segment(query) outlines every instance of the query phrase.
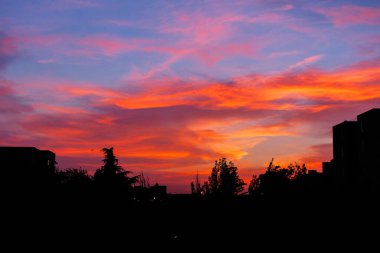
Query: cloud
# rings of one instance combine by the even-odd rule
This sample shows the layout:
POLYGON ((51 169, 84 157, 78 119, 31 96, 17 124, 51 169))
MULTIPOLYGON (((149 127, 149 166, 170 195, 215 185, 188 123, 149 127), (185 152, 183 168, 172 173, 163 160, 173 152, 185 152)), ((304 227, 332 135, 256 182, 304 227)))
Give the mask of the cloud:
POLYGON ((94 0, 56 0, 58 1, 50 2, 45 2, 45 4, 41 6, 41 8, 45 8, 52 11, 64 11, 72 9, 87 9, 98 8, 102 6, 100 3, 94 0))
POLYGON ((41 64, 46 64, 55 63, 57 60, 53 58, 48 58, 50 59, 41 59, 36 61, 41 64))
POLYGON ((20 119, 24 113, 32 111, 32 107, 27 104, 28 100, 22 96, 18 95, 16 90, 14 88, 14 83, 6 78, 3 72, 9 65, 13 60, 21 56, 21 54, 19 51, 19 45, 17 41, 12 37, 0 33, 0 124, 5 132, 6 137, 7 136, 6 131, 14 132, 11 129, 15 127, 15 123, 20 119))
POLYGON ((253 43, 239 43, 235 44, 231 43, 230 44, 215 46, 208 48, 202 49, 196 52, 195 51, 196 58, 200 59, 204 63, 209 66, 212 66, 226 58, 233 56, 250 57, 255 57, 256 53, 256 50, 252 44, 253 43))
MULTIPOLYGON (((150 56, 151 64, 136 65, 134 74, 139 73, 142 79, 151 78, 157 75, 172 73, 177 65, 190 64, 198 65, 199 63, 207 67, 215 68, 219 65, 239 59, 244 61, 258 59, 262 49, 269 46, 278 39, 271 36, 256 36, 250 32, 243 32, 245 27, 250 26, 254 29, 264 26, 277 27, 314 34, 316 33, 307 27, 304 21, 301 26, 296 18, 277 10, 267 10, 263 12, 258 12, 248 15, 239 11, 231 12, 223 7, 211 15, 205 11, 187 10, 168 12, 166 16, 158 19, 152 18, 144 22, 137 20, 130 21, 125 19, 103 19, 91 24, 96 25, 103 24, 122 27, 130 27, 141 32, 141 37, 118 34, 113 31, 100 33, 79 33, 71 34, 47 33, 43 31, 35 31, 16 33, 14 37, 20 44, 22 49, 38 57, 42 65, 45 59, 58 59, 72 58, 86 60, 120 57, 130 53, 138 54, 143 59, 150 56), (145 36, 148 30, 150 36, 145 36)), ((84 6, 92 1, 84 1, 84 6)), ((138 76, 132 76, 128 79, 134 79, 138 76)), ((78 4, 74 1, 74 5, 78 4)))
POLYGON ((107 19, 109 20, 105 20, 104 23, 110 25, 121 27, 131 27, 132 25, 130 20, 120 19, 107 19))
POLYGON ((146 42, 146 40, 136 39, 125 39, 113 36, 103 35, 90 35, 92 36, 87 36, 78 40, 78 45, 84 50, 86 55, 99 55, 99 54, 107 56, 113 56, 118 54, 125 53, 132 51, 135 51, 141 49, 141 45, 146 42))
MULTIPOLYGON (((103 34, 97 34, 85 36, 76 36, 64 34, 45 35, 39 34, 34 34, 30 35, 26 34, 21 34, 8 39, 13 41, 18 44, 19 47, 28 51, 32 51, 36 54, 41 52, 48 53, 65 57, 69 56, 78 57, 78 56, 92 58, 95 56, 99 56, 112 57, 134 51, 143 50, 144 46, 152 44, 154 41, 148 39, 128 38, 103 34)), ((41 59, 42 61, 46 59, 41 59)))
POLYGON ((335 27, 343 27, 353 25, 380 25, 380 7, 369 7, 354 5, 344 5, 342 6, 333 7, 327 8, 319 8, 314 10, 314 11, 323 15, 327 17, 335 27))
POLYGON ((319 168, 318 165, 326 156, 321 149, 310 147, 323 140, 327 143, 330 138, 331 126, 379 104, 380 100, 380 73, 376 60, 356 64, 329 72, 313 69, 305 69, 296 73, 289 72, 273 75, 252 75, 236 77, 225 83, 213 81, 205 82, 186 81, 165 79, 161 80, 148 79, 139 84, 139 90, 131 92, 123 87, 115 88, 108 88, 95 84, 74 83, 50 80, 49 86, 39 82, 35 84, 29 82, 27 86, 16 85, 23 88, 24 94, 30 87, 41 95, 23 103, 23 99, 7 86, 1 89, 2 102, 3 110, 14 113, 3 114, 3 118, 12 123, 12 129, 17 129, 18 141, 10 128, 2 129, 9 141, 51 149, 60 156, 61 165, 70 164, 65 162, 66 156, 71 162, 76 157, 85 157, 84 162, 76 165, 95 171, 93 165, 99 157, 99 149, 106 146, 115 146, 121 159, 125 160, 125 166, 135 171, 143 171, 164 175, 169 172, 176 174, 187 173, 187 177, 197 169, 203 173, 209 170, 209 164, 218 157, 225 156, 238 163, 243 169, 254 166, 262 167, 272 154, 260 157, 254 156, 261 144, 268 150, 272 150, 280 162, 285 163, 290 159, 304 161, 310 164, 309 168, 319 168), (310 149, 309 154, 303 154, 300 150, 310 149), (12 118, 15 113, 23 116, 12 118), (280 153, 277 147, 285 147, 280 153))
POLYGON ((302 60, 288 67, 289 70, 294 69, 305 66, 312 64, 320 60, 323 56, 324 55, 318 54, 319 55, 315 55, 305 58, 302 60))
POLYGON ((214 159, 225 156, 234 161, 246 175, 265 167, 273 155, 283 165, 295 161, 306 161, 310 168, 319 168, 322 160, 326 159, 328 144, 331 140, 331 126, 380 104, 380 60, 376 58, 379 40, 374 27, 343 34, 327 23, 326 19, 336 27, 378 24, 377 7, 345 5, 339 9, 334 7, 314 9, 310 4, 289 5, 284 3, 242 2, 224 5, 192 4, 179 5, 160 2, 154 9, 138 8, 127 9, 123 18, 107 11, 126 6, 120 3, 107 5, 107 9, 100 9, 101 3, 93 1, 59 1, 55 10, 45 5, 49 12, 46 17, 56 20, 46 27, 36 14, 31 12, 27 20, 12 18, 9 35, 0 37, 0 143, 6 145, 29 145, 52 150, 57 153, 61 168, 82 166, 92 172, 102 164, 100 148, 114 146, 122 165, 135 172, 142 171, 152 176, 155 181, 177 187, 179 182, 188 184, 197 169, 204 177, 208 174, 214 159), (349 46, 359 45, 368 52, 353 58, 349 46), (343 67, 342 60, 373 59, 343 67), (5 71, 11 62, 25 55, 26 61, 15 61, 15 65, 5 71), (53 63, 57 60, 63 64, 41 65, 53 63), (318 46, 320 52, 309 51, 318 46), (326 66, 319 70, 323 59, 326 66), (114 80, 124 75, 120 82, 114 80), (73 19, 67 19, 67 12, 73 19))
POLYGON ((308 146, 307 152, 308 150, 308 154, 301 158, 300 160, 304 163, 308 164, 308 168, 311 169, 316 169, 321 170, 321 161, 330 161, 332 158, 332 150, 333 144, 331 143, 324 143, 322 144, 313 145, 309 147, 308 146))
MULTIPOLYGON (((2 119, 6 121, 10 116, 8 115, 15 114, 21 114, 25 112, 30 112, 32 111, 32 107, 26 103, 25 99, 22 97, 17 95, 17 93, 11 88, 10 84, 11 83, 6 80, 2 79, 0 79, 0 115, 5 118, 4 119, 2 119)), ((16 116, 20 116, 22 115, 18 115, 16 116)))
POLYGON ((7 65, 13 60, 19 56, 19 47, 18 43, 13 37, 5 35, 6 34, 0 34, 0 73, 7 65))
POLYGON ((232 26, 232 22, 235 21, 235 16, 228 14, 224 14, 221 16, 210 16, 204 13, 200 12, 176 12, 172 14, 172 19, 166 21, 159 25, 156 31, 163 33, 180 35, 185 40, 189 40, 189 44, 203 45, 206 44, 212 44, 218 41, 218 42, 225 39, 234 34, 234 29, 232 26))
POLYGON ((269 57, 283 57, 297 55, 301 54, 302 52, 298 50, 293 50, 289 51, 284 51, 274 52, 270 53, 269 57))
POLYGON ((23 146, 24 144, 25 136, 28 134, 23 132, 20 128, 23 123, 24 117, 34 111, 29 99, 19 95, 17 91, 13 89, 14 83, 9 81, 0 76, 0 141, 0 145, 8 146, 9 145, 18 145, 23 146))
POLYGON ((289 11, 294 9, 294 6, 290 4, 286 4, 286 5, 281 6, 279 9, 283 11, 289 11))

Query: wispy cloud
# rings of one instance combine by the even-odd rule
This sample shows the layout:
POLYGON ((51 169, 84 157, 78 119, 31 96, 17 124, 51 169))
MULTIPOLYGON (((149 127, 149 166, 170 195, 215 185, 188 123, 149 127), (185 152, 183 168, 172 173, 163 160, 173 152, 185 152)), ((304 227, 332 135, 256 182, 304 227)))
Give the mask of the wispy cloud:
POLYGON ((314 55, 303 59, 304 60, 299 61, 292 65, 287 68, 290 70, 298 68, 307 66, 308 65, 312 64, 320 60, 323 56, 324 55, 319 54, 318 55, 314 55))
POLYGON ((297 50, 293 50, 291 51, 282 51, 274 52, 270 53, 269 57, 284 57, 289 56, 298 55, 302 53, 302 51, 297 50))
POLYGON ((53 58, 48 58, 50 59, 41 59, 36 61, 41 64, 46 64, 55 63, 57 60, 53 58))
POLYGON ((289 11, 294 9, 294 6, 290 4, 286 4, 286 5, 281 6, 279 9, 283 11, 289 11))
POLYGON ((107 24, 115 26, 124 27, 131 27, 132 25, 131 21, 130 20, 120 19, 107 19, 109 20, 105 20, 104 23, 107 24))
POLYGON ((340 27, 348 26, 353 25, 380 25, 380 7, 370 7, 354 5, 343 5, 345 6, 330 7, 322 8, 318 8, 314 10, 318 13, 325 15, 335 26, 340 27))
POLYGON ((58 1, 48 2, 42 7, 44 7, 50 10, 59 11, 63 11, 71 9, 81 9, 94 8, 98 8, 102 6, 99 1, 93 0, 56 0, 58 1))

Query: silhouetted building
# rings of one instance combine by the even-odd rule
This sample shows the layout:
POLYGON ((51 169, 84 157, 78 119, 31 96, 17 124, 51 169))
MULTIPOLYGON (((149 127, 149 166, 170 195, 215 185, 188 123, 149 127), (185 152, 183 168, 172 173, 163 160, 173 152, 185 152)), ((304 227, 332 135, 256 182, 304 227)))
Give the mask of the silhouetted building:
POLYGON ((167 194, 167 186, 166 186, 155 184, 154 186, 148 187, 140 186, 136 186, 133 188, 133 192, 134 198, 136 201, 159 201, 163 199, 167 194))
POLYGON ((335 169, 334 173, 335 173, 338 186, 345 188, 350 187, 350 185, 355 185, 358 177, 358 171, 360 167, 360 162, 358 149, 360 141, 360 135, 358 122, 354 121, 345 121, 333 127, 333 165, 335 169))
POLYGON ((55 155, 53 152, 46 150, 40 150, 34 147, 0 147, 0 166, 3 177, 4 183, 10 186, 19 187, 17 186, 28 187, 34 186, 38 187, 53 183, 53 179, 55 171, 55 155))
POLYGON ((320 173, 316 170, 308 170, 308 171, 307 175, 310 176, 318 176, 320 173))
POLYGON ((380 174, 380 109, 373 109, 361 114, 357 117, 359 126, 360 134, 360 148, 359 153, 361 164, 361 172, 362 176, 361 179, 361 183, 368 187, 371 191, 375 190, 379 190, 380 174))
POLYGON ((167 192, 167 186, 164 186, 156 184, 150 188, 152 193, 152 195, 154 200, 161 199, 165 196, 166 196, 167 192))
POLYGON ((357 116, 357 121, 345 121, 337 125, 333 126, 333 159, 329 162, 323 162, 323 173, 328 178, 341 190, 357 190, 357 189, 374 191, 379 188, 380 156, 380 109, 373 109, 357 116))
POLYGON ((333 160, 329 161, 331 162, 323 162, 322 165, 322 173, 327 176, 333 176, 334 172, 333 165, 333 160))

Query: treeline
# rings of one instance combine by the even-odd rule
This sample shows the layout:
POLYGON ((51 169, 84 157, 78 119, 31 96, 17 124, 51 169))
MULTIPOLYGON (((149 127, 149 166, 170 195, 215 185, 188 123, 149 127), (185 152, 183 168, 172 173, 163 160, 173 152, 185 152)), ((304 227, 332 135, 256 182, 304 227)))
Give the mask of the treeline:
POLYGON ((56 179, 58 184, 69 189, 76 190, 83 190, 88 188, 92 185, 105 191, 121 191, 126 193, 132 190, 133 186, 140 181, 146 180, 143 178, 143 174, 136 176, 128 176, 132 173, 124 169, 118 164, 118 160, 114 154, 113 147, 109 148, 103 148, 102 151, 104 154, 103 165, 101 168, 97 169, 93 176, 90 176, 86 170, 80 169, 76 169, 56 170, 56 179))
MULTIPOLYGON (((225 157, 215 161, 215 163, 207 180, 201 184, 198 173, 196 176, 195 182, 191 182, 191 194, 199 196, 228 197, 248 194, 257 198, 270 197, 280 197, 310 193, 315 193, 322 190, 321 185, 326 183, 323 179, 321 173, 309 174, 305 164, 300 165, 296 163, 283 167, 274 164, 274 159, 271 160, 265 172, 259 175, 253 175, 251 181, 247 184, 240 177, 238 173, 238 169, 232 161, 228 161, 225 157)), ((113 147, 101 149, 104 154, 103 165, 91 176, 84 169, 68 169, 56 172, 57 178, 60 185, 68 189, 75 190, 84 190, 93 186, 105 192, 117 192, 127 194, 131 193, 137 187, 139 190, 138 194, 141 194, 141 188, 150 188, 149 183, 142 173, 136 176, 130 176, 131 172, 124 169, 120 166, 114 152, 113 147)))
POLYGON ((87 171, 82 169, 76 169, 56 170, 55 177, 55 188, 62 196, 70 196, 77 199, 82 199, 95 200, 93 199, 111 200, 115 203, 120 202, 131 201, 135 203, 162 202, 166 193, 166 186, 162 186, 157 183, 150 185, 149 178, 144 176, 142 172, 139 175, 131 176, 132 172, 126 170, 121 166, 120 166, 114 153, 114 149, 112 148, 103 148, 102 151, 104 154, 103 165, 101 168, 97 169, 93 176, 89 175, 87 171))
MULTIPOLYGON (((132 175, 131 171, 126 170, 120 165, 118 160, 114 153, 113 147, 102 149, 104 156, 102 165, 91 176, 86 169, 70 168, 60 170, 55 162, 45 165, 45 161, 42 163, 24 168, 23 164, 28 163, 16 163, 6 166, 3 172, 3 186, 7 197, 10 199, 17 199, 21 198, 25 200, 37 198, 48 199, 61 199, 59 198, 93 201, 97 199, 109 200, 124 201, 144 202, 149 201, 161 201, 166 193, 166 187, 158 184, 150 185, 149 180, 142 172, 137 175, 132 175)), ((19 159, 27 159, 23 157, 19 159)))
MULTIPOLYGON (((366 217, 377 217, 379 212, 369 216, 367 210, 372 210, 372 203, 378 203, 377 199, 364 204, 351 196, 345 203, 328 196, 333 192, 328 180, 322 173, 309 173, 305 165, 291 164, 284 168, 271 161, 263 175, 253 175, 248 185, 240 178, 237 167, 225 158, 216 161, 206 182, 200 182, 198 174, 191 184, 192 194, 176 194, 164 196, 159 185, 151 186, 143 174, 135 176, 120 166, 112 148, 103 148, 103 164, 93 175, 89 175, 86 170, 78 169, 55 170, 50 180, 52 184, 43 186, 38 192, 32 190, 36 182, 21 186, 21 194, 16 196, 11 194, 2 204, 6 207, 9 222, 8 231, 16 227, 17 231, 15 238, 19 241, 29 237, 36 240, 53 241, 59 246, 77 242, 92 242, 94 246, 104 242, 107 246, 116 244, 122 247, 138 240, 149 243, 156 241, 175 243, 184 242, 189 245, 216 244, 224 247, 225 243, 233 243, 236 247, 238 241, 250 241, 254 239, 258 242, 265 240, 277 243, 283 239, 283 245, 291 245, 293 238, 309 237, 310 233, 320 236, 318 229, 325 229, 336 223, 336 217, 331 215, 350 212, 351 218, 356 216, 357 221, 362 221, 362 216, 353 211, 355 207, 365 210, 366 217), (30 231, 24 236, 19 237, 19 231, 30 231), (324 196, 319 199, 314 196, 324 196)), ((326 232, 331 232, 331 237, 336 239, 336 231, 333 227, 326 232)), ((339 226, 342 232, 347 232, 344 227, 339 226)), ((349 235, 353 230, 346 230, 349 235)))
POLYGON ((232 162, 228 162, 225 157, 216 161, 207 180, 201 184, 198 173, 196 176, 195 181, 190 183, 192 195, 208 197, 224 197, 248 194, 257 198, 268 198, 290 196, 299 196, 307 194, 314 194, 321 193, 329 187, 328 183, 325 179, 322 174, 315 171, 309 174, 305 164, 300 165, 296 163, 290 163, 287 167, 283 167, 274 164, 274 159, 271 160, 265 172, 259 175, 253 175, 251 180, 248 185, 248 192, 243 192, 244 188, 247 184, 239 177, 238 169, 232 162))
MULTIPOLYGON (((253 175, 251 180, 248 184, 241 179, 238 173, 238 169, 232 161, 228 161, 225 157, 215 161, 207 181, 201 183, 197 173, 195 181, 190 183, 192 196, 205 197, 228 198, 240 195, 248 195, 257 198, 268 198, 301 195, 307 193, 319 193, 323 190, 328 189, 328 182, 321 173, 309 174, 305 164, 301 165, 296 163, 283 167, 274 164, 274 160, 271 160, 264 174, 258 175, 253 175)), ((55 165, 46 172, 50 172, 43 179, 39 176, 33 177, 29 180, 24 179, 29 176, 20 171, 18 178, 24 180, 19 180, 19 189, 24 192, 35 189, 41 190, 40 192, 57 190, 63 193, 73 193, 73 195, 82 196, 89 194, 95 196, 101 195, 108 196, 116 195, 131 199, 138 200, 161 199, 166 193, 166 187, 157 184, 150 186, 149 179, 145 177, 143 173, 135 176, 131 176, 132 172, 124 169, 120 164, 114 153, 113 147, 101 149, 104 155, 103 164, 100 168, 95 171, 94 175, 89 175, 85 169, 70 168, 63 170, 58 170, 55 165)), ((35 168, 36 171, 42 171, 44 168, 35 168)))

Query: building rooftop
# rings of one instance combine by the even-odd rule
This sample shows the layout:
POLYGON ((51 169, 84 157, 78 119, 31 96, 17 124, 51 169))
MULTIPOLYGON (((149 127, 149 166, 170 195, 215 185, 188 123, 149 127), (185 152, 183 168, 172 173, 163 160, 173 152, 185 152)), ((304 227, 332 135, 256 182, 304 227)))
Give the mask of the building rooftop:
POLYGON ((367 111, 363 113, 358 115, 357 117, 358 119, 364 117, 370 116, 374 116, 376 115, 380 116, 380 108, 374 108, 372 109, 367 111))
POLYGON ((344 121, 340 123, 333 126, 333 128, 340 127, 355 126, 359 123, 356 121, 344 121))

